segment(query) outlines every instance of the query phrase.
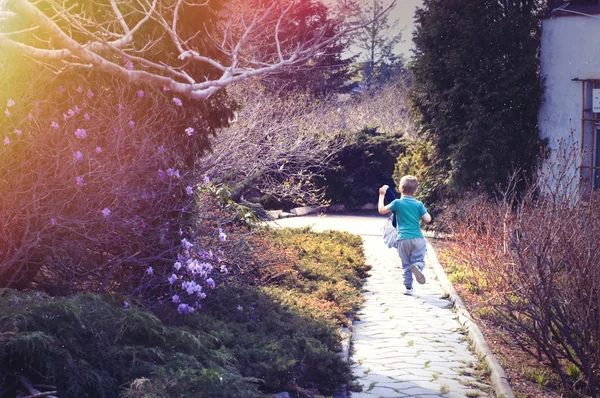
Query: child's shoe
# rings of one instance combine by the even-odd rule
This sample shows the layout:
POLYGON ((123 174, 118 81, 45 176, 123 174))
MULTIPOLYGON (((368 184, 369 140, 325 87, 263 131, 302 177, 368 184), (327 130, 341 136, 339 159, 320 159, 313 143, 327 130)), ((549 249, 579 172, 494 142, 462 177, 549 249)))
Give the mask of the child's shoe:
POLYGON ((413 274, 415 278, 418 283, 423 284, 426 282, 425 276, 424 275, 416 264, 411 264, 409 268, 410 268, 410 270, 413 274))

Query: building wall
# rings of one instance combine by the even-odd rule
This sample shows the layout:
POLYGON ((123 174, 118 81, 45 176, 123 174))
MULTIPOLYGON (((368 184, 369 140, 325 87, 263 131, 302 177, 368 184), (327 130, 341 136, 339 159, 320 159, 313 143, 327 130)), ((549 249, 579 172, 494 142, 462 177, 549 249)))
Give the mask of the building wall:
POLYGON ((575 130, 574 136, 578 141, 581 136, 581 106, 582 99, 581 82, 571 81, 575 78, 584 78, 593 76, 600 79, 600 19, 583 16, 564 16, 544 19, 542 29, 541 54, 541 73, 545 81, 545 90, 539 114, 539 124, 541 136, 550 140, 549 144, 551 149, 555 149, 558 139, 568 137, 571 127, 575 130))

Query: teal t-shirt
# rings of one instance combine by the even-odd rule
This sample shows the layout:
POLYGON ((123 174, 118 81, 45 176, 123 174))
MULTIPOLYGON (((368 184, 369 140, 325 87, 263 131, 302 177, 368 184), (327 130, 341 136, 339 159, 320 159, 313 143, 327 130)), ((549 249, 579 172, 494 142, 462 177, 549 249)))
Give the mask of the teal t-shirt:
POLYGON ((394 200, 390 205, 389 209, 395 212, 397 222, 398 240, 403 240, 423 237, 420 227, 420 218, 427 213, 423 203, 410 196, 402 196, 401 199, 394 200))

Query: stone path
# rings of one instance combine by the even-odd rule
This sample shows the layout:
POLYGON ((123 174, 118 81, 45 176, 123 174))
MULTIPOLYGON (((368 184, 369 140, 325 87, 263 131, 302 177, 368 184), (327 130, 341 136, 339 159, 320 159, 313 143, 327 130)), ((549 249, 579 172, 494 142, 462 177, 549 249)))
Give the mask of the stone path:
POLYGON ((379 216, 326 215, 291 218, 277 221, 278 225, 286 227, 300 227, 311 225, 316 232, 331 229, 348 231, 363 236, 366 259, 373 268, 364 287, 366 301, 355 322, 352 340, 354 371, 363 387, 363 392, 351 394, 353 398, 401 397, 446 397, 451 398, 492 396, 490 387, 477 381, 475 368, 481 363, 470 351, 463 330, 451 308, 451 303, 442 297, 443 292, 431 268, 427 265, 424 271, 427 281, 426 285, 413 284, 414 291, 413 296, 402 295, 402 273, 398 256, 394 249, 388 249, 384 244, 379 231, 386 218, 379 216))

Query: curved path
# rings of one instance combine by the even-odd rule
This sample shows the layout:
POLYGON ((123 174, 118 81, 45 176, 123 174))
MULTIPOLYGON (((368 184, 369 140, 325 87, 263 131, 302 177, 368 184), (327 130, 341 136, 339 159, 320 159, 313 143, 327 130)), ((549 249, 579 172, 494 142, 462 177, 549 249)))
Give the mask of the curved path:
POLYGON ((385 216, 351 215, 308 216, 282 219, 272 223, 282 227, 299 227, 312 226, 314 231, 341 230, 361 235, 364 241, 364 248, 367 261, 373 268, 364 286, 365 304, 358 314, 359 320, 355 321, 352 340, 354 372, 363 387, 363 392, 351 394, 353 398, 400 397, 490 397, 490 387, 477 381, 475 367, 480 367, 480 361, 471 353, 463 329, 457 320, 450 302, 442 297, 442 289, 429 265, 423 270, 428 282, 424 285, 413 284, 414 292, 412 296, 402 295, 402 272, 398 255, 394 249, 388 249, 382 240, 380 230, 385 220, 385 216))

